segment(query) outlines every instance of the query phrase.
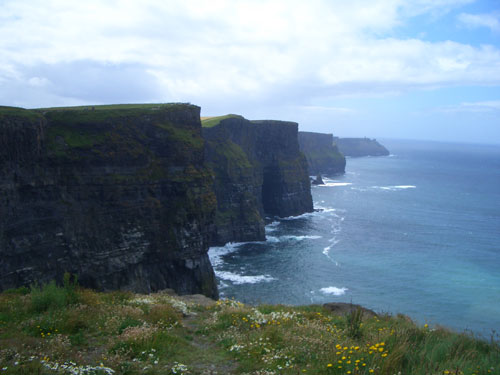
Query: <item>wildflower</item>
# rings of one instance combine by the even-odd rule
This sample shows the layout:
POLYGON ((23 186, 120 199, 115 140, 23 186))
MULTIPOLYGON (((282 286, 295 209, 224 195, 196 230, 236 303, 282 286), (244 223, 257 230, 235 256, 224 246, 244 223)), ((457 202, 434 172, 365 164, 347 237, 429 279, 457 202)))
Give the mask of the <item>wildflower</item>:
POLYGON ((380 356, 385 357, 389 354, 385 353, 384 353, 380 356))
POLYGON ((327 367, 332 367, 333 366, 330 362, 329 364, 328 362, 327 367))
POLYGON ((369 372, 372 373, 375 371, 372 369, 370 369, 369 372))

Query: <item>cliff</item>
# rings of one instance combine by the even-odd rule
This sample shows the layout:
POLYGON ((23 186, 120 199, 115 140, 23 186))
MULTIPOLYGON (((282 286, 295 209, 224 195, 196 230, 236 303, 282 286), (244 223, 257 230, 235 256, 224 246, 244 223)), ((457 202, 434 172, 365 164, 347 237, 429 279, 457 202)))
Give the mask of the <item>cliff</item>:
POLYGON ((345 158, 333 142, 333 134, 326 134, 310 132, 298 132, 298 138, 300 149, 304 154, 308 163, 309 172, 311 175, 326 174, 328 175, 345 173, 345 167, 346 163, 345 158))
POLYGON ((0 109, 0 290, 38 282, 43 283, 53 279, 61 280, 64 271, 76 274, 81 285, 101 290, 122 289, 144 292, 172 288, 180 294, 198 293, 217 298, 215 277, 207 255, 210 234, 216 206, 212 172, 204 165, 204 142, 201 136, 200 108, 189 104, 101 106, 86 108, 49 109, 36 111, 5 107, 0 109))
POLYGON ((374 139, 364 138, 339 138, 335 137, 334 142, 338 147, 340 151, 346 156, 356 157, 365 156, 385 156, 389 155, 389 151, 382 145, 374 139))
POLYGON ((249 121, 240 116, 222 116, 219 120, 209 119, 210 127, 203 127, 203 136, 206 141, 206 159, 215 171, 215 191, 217 198, 216 226, 212 243, 219 245, 229 242, 259 240, 265 240, 263 215, 285 217, 313 211, 313 207, 306 159, 299 149, 298 140, 298 125, 292 122, 272 121, 249 121))

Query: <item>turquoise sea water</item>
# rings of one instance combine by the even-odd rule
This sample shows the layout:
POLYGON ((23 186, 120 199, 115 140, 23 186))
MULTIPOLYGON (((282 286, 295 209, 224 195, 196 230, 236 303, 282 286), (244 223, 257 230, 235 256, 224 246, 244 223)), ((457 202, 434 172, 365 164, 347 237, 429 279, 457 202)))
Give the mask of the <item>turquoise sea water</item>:
POLYGON ((266 242, 233 244, 211 249, 209 253, 218 277, 221 295, 248 303, 270 303, 303 304, 337 301, 357 303, 380 312, 405 313, 420 323, 439 324, 461 331, 468 329, 487 337, 493 329, 500 333, 500 146, 492 146, 387 140, 382 142, 393 153, 388 157, 349 158, 347 162, 346 175, 327 178, 325 186, 312 187, 312 195, 317 212, 287 219, 269 219, 266 242))

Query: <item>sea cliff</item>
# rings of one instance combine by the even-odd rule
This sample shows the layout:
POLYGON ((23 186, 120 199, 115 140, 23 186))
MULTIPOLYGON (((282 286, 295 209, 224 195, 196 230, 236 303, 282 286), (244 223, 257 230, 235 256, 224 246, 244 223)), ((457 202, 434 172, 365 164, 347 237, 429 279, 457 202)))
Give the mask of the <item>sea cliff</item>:
POLYGON ((338 147, 338 148, 343 155, 352 157, 371 156, 385 156, 389 155, 389 151, 375 139, 366 138, 341 138, 335 137, 334 142, 338 147))
POLYGON ((298 138, 300 149, 304 154, 308 163, 309 173, 312 175, 324 174, 331 175, 345 173, 345 169, 346 163, 344 155, 340 152, 338 148, 333 142, 333 134, 326 134, 310 132, 298 132, 298 138))
POLYGON ((211 244, 220 245, 230 242, 265 240, 264 215, 283 217, 299 215, 313 210, 312 199, 306 159, 300 151, 298 141, 298 123, 268 120, 258 121, 250 121, 240 116, 229 115, 216 119, 205 120, 208 126, 203 126, 203 136, 206 141, 206 159, 215 171, 215 181, 214 186, 218 204, 216 216, 216 226, 211 244))
POLYGON ((211 297, 217 297, 215 277, 207 255, 212 224, 215 215, 216 199, 212 189, 213 175, 204 162, 204 142, 201 136, 200 107, 188 104, 101 106, 85 108, 50 109, 34 111, 8 107, 0 107, 0 290, 56 279, 60 281, 65 271, 78 275, 81 285, 101 290, 127 289, 139 292, 149 292, 166 288, 175 289, 179 294, 202 293, 211 297))

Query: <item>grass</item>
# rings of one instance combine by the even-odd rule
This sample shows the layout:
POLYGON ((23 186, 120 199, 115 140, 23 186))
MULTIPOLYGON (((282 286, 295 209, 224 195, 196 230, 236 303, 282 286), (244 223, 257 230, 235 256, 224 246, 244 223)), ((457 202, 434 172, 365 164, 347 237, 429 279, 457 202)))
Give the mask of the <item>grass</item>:
POLYGON ((427 326, 418 326, 403 316, 381 316, 368 319, 356 310, 347 316, 336 316, 317 305, 291 307, 279 305, 248 306, 232 300, 213 301, 174 296, 164 293, 145 295, 122 292, 99 293, 76 287, 76 281, 67 277, 61 286, 51 283, 40 287, 22 288, 0 293, 0 374, 349 374, 500 374, 500 350, 498 342, 489 342, 440 328, 432 329, 427 326))
POLYGON ((232 118, 243 118, 242 116, 234 114, 227 114, 229 115, 210 117, 202 117, 201 119, 202 127, 209 128, 219 125, 220 122, 225 119, 232 118))
POLYGON ((6 117, 16 117, 31 120, 36 120, 42 118, 39 114, 34 111, 18 107, 0 106, 0 119, 2 119, 6 117))
POLYGON ((183 103, 141 103, 137 104, 122 104, 100 105, 73 106, 63 107, 57 107, 37 108, 32 110, 43 112, 50 111, 92 111, 113 110, 136 109, 155 110, 167 108, 172 108, 177 106, 181 106, 186 105, 183 103))

